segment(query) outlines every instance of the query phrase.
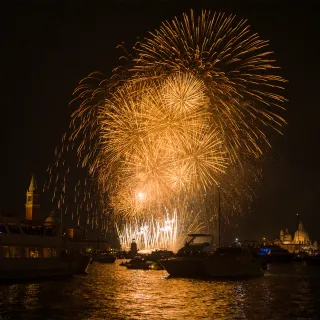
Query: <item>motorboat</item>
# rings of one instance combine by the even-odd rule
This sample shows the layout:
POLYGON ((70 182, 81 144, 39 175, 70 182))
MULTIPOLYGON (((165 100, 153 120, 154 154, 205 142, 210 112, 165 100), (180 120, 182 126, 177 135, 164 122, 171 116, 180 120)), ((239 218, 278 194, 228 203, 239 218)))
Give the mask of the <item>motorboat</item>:
POLYGON ((102 251, 98 253, 98 256, 97 261, 101 263, 114 263, 116 259, 116 257, 112 252, 108 251, 102 251))
POLYGON ((152 270, 164 270, 163 266, 157 261, 153 261, 149 266, 149 269, 152 270))
POLYGON ((274 263, 288 263, 292 261, 294 256, 289 251, 285 249, 280 247, 281 246, 272 245, 272 246, 261 247, 259 254, 258 252, 258 260, 262 263, 267 263, 265 264, 274 263))
POLYGON ((213 236, 208 234, 189 234, 189 239, 182 248, 178 250, 177 254, 173 257, 159 260, 159 262, 164 268, 171 276, 184 277, 199 277, 203 274, 204 270, 202 267, 203 260, 215 251, 213 244, 213 236), (200 271, 201 267, 203 269, 200 271))
POLYGON ((162 270, 164 269, 162 265, 158 262, 161 258, 162 259, 173 256, 175 254, 171 251, 165 250, 154 250, 149 254, 139 254, 129 261, 123 262, 120 263, 120 266, 125 266, 129 269, 134 269, 153 270, 162 270))
POLYGON ((173 251, 166 250, 160 249, 162 250, 157 249, 155 250, 154 250, 149 254, 145 256, 145 259, 150 262, 149 270, 162 270, 164 269, 162 265, 159 262, 159 260, 168 258, 174 256, 174 255, 173 251))
POLYGON ((136 256, 127 263, 126 266, 129 269, 138 269, 149 270, 151 265, 153 264, 153 261, 146 260, 146 258, 138 255, 139 256, 136 256))
POLYGON ((264 273, 261 265, 255 258, 250 249, 242 247, 221 247, 216 250, 212 255, 207 258, 204 264, 205 271, 204 274, 210 277, 251 277, 262 276, 264 273))
POLYGON ((159 262, 171 276, 178 277, 198 277, 205 278, 228 277, 245 277, 262 276, 263 272, 261 265, 255 258, 250 249, 241 247, 223 247, 215 249, 213 243, 213 236, 206 234, 190 234, 191 239, 185 243, 185 246, 178 251, 177 255, 171 258, 159 260, 159 262))
POLYGON ((153 250, 149 256, 148 254, 148 259, 154 261, 158 261, 158 260, 174 256, 174 255, 173 251, 166 250, 162 249, 155 249, 157 250, 153 250))
POLYGON ((85 273, 91 258, 68 248, 68 244, 64 241, 61 226, 56 229, 36 224, 28 224, 12 218, 0 218, 0 281, 11 281, 44 278, 59 276, 71 276, 77 273, 85 273))

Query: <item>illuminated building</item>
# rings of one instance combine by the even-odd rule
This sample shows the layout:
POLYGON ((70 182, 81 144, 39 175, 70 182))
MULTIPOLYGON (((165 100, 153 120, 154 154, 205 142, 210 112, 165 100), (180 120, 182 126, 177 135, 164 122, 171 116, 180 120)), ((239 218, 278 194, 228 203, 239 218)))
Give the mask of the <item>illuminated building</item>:
MULTIPOLYGON (((44 233, 47 235, 54 236, 58 234, 58 230, 61 230, 61 236, 63 236, 63 242, 71 249, 84 252, 89 252, 97 250, 110 250, 110 245, 108 241, 97 239, 88 239, 86 235, 86 230, 78 225, 76 228, 69 228, 62 223, 57 215, 53 212, 44 219, 40 213, 40 193, 37 186, 36 180, 33 174, 27 191, 25 207, 26 208, 24 220, 22 220, 12 217, 6 218, 2 221, 0 221, 0 234, 4 228, 4 224, 14 234, 18 234, 21 228, 24 234, 31 235, 43 235, 44 233)), ((34 253, 30 251, 30 256, 37 256, 36 250, 34 253)))
POLYGON ((286 231, 280 230, 280 239, 274 241, 274 244, 281 246, 281 247, 286 249, 290 252, 308 251, 317 250, 318 246, 316 241, 312 242, 312 241, 309 237, 308 233, 305 230, 303 226, 302 222, 299 222, 298 228, 295 232, 293 238, 292 236, 288 229, 284 229, 286 231))
POLYGON ((28 189, 26 195, 26 200, 25 209, 26 207, 25 219, 30 221, 31 220, 40 220, 40 214, 39 216, 40 210, 40 195, 38 192, 36 180, 34 175, 32 175, 31 181, 28 189))

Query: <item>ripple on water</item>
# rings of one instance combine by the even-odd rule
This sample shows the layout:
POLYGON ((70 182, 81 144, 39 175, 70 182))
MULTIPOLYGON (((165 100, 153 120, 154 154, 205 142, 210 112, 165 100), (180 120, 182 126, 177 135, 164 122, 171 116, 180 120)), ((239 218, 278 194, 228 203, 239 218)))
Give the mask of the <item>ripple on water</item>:
POLYGON ((118 265, 121 261, 117 261, 113 264, 104 264, 94 263, 89 266, 89 274, 68 279, 38 282, 27 284, 4 285, 0 286, 0 319, 86 319, 95 320, 102 319, 125 320, 152 319, 168 320, 175 319, 219 319, 223 320, 244 319, 271 319, 275 320, 296 319, 318 319, 320 300, 320 268, 313 269, 311 274, 305 269, 295 266, 282 267, 279 273, 272 270, 264 277, 247 280, 236 280, 209 281, 194 279, 184 279, 170 278, 165 271, 129 270, 118 265))

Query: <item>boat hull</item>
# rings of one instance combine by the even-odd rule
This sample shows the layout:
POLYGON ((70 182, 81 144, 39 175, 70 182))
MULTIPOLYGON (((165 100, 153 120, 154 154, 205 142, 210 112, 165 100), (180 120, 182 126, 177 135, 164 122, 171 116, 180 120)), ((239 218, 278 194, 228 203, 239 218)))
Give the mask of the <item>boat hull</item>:
POLYGON ((209 277, 224 277, 228 278, 233 277, 256 277, 263 276, 264 273, 259 263, 253 262, 240 262, 230 263, 227 261, 216 261, 209 259, 204 262, 205 274, 209 277))
POLYGON ((276 263, 289 263, 294 260, 292 255, 279 255, 277 256, 273 255, 269 255, 271 256, 259 257, 258 260, 262 263, 267 263, 265 264, 276 263))
POLYGON ((79 269, 78 260, 69 261, 65 261, 59 258, 33 258, 15 259, 11 259, 1 259, 0 264, 0 281, 8 281, 21 280, 38 279, 54 277, 61 276, 71 276, 76 273, 79 269))
POLYGON ((137 265, 129 264, 125 266, 127 267, 127 269, 143 270, 149 270, 149 265, 147 264, 143 264, 137 265))
POLYGON ((98 260, 100 263, 114 263, 116 259, 116 257, 111 257, 109 258, 102 258, 98 260))
POLYGON ((91 263, 91 257, 86 255, 81 254, 77 257, 77 261, 78 267, 77 265, 76 273, 81 274, 86 274, 87 272, 88 265, 91 263))
POLYGON ((178 257, 176 258, 172 258, 164 260, 160 260, 159 262, 170 275, 170 276, 177 277, 198 277, 203 276, 204 271, 203 266, 200 259, 198 258, 190 258, 178 257))
POLYGON ((254 277, 263 276, 264 272, 258 263, 254 262, 250 263, 231 263, 228 261, 219 260, 219 259, 184 257, 175 258, 164 260, 159 261, 161 264, 170 275, 174 277, 180 277, 193 278, 197 277, 204 278, 220 278, 227 277, 225 278, 236 277, 254 277))

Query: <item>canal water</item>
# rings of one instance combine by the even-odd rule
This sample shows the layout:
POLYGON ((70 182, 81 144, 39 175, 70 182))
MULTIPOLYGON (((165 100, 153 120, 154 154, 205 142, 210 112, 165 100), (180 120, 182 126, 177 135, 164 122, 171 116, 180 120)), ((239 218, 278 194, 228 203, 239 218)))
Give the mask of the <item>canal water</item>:
POLYGON ((210 280, 180 279, 170 278, 165 270, 130 270, 119 265, 122 260, 116 260, 115 264, 102 264, 95 262, 88 267, 88 275, 78 275, 71 278, 15 284, 0 284, 0 319, 89 319, 93 320, 104 319, 130 320, 139 319, 157 320, 200 319, 229 320, 240 319, 272 319, 276 320, 295 319, 320 319, 320 267, 307 267, 300 263, 270 268, 264 277, 247 280, 210 280))

